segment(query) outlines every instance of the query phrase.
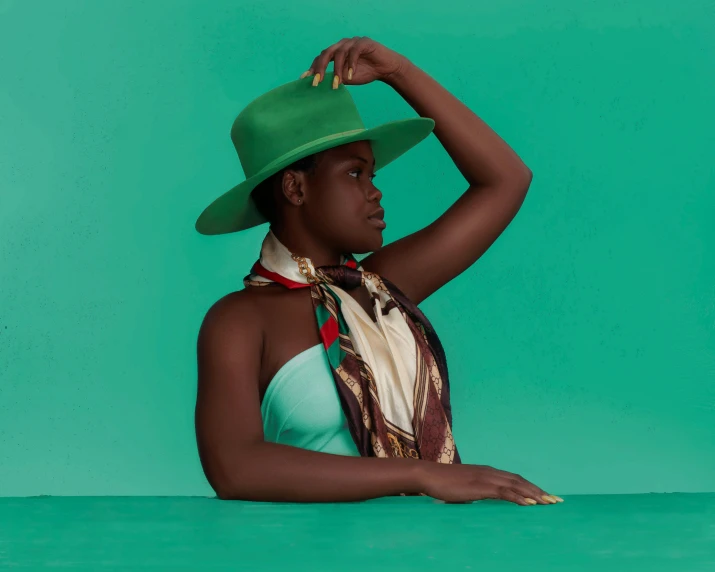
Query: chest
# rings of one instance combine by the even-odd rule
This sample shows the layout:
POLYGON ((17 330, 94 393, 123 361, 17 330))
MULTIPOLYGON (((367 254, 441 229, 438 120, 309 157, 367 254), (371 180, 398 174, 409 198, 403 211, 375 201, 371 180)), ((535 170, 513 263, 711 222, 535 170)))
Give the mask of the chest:
MULTIPOLYGON (((313 307, 309 288, 303 288, 290 291, 277 291, 262 301, 261 313, 264 317, 264 342, 259 379, 259 394, 262 401, 270 382, 278 371, 290 360, 299 354, 318 344, 322 343, 313 307)), ((376 318, 371 295, 365 287, 359 287, 347 292, 375 323, 376 318)))

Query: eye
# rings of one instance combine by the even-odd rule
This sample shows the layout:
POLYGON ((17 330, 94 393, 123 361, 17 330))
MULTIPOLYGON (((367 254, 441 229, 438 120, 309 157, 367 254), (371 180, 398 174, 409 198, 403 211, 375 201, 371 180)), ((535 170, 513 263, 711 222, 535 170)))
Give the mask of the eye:
MULTIPOLYGON (((355 178, 359 178, 359 176, 363 171, 362 169, 355 169, 351 171, 348 174, 352 176, 353 173, 357 173, 359 175, 355 178)), ((376 176, 376 174, 372 174, 370 177, 371 182, 376 176)))

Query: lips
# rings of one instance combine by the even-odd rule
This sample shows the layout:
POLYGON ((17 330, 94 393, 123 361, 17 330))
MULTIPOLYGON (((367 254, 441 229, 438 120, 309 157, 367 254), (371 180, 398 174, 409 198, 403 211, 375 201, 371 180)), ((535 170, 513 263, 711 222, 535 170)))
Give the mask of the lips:
POLYGON ((373 218, 384 219, 384 216, 385 212, 383 208, 379 208, 368 216, 368 218, 373 218))
POLYGON ((379 229, 383 229, 386 228, 386 224, 383 219, 375 217, 370 217, 367 219, 369 223, 379 229))

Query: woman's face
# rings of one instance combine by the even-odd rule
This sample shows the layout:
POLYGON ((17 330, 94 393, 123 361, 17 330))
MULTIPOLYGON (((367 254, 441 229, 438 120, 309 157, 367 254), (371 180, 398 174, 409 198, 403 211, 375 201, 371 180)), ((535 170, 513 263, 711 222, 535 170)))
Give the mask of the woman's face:
POLYGON ((320 239, 336 246, 343 252, 359 253, 372 252, 379 249, 383 242, 383 231, 375 220, 369 220, 369 216, 382 208, 380 202, 383 194, 373 184, 374 170, 374 158, 370 141, 358 141, 326 150, 320 153, 314 173, 307 181, 304 215, 312 230, 320 239))

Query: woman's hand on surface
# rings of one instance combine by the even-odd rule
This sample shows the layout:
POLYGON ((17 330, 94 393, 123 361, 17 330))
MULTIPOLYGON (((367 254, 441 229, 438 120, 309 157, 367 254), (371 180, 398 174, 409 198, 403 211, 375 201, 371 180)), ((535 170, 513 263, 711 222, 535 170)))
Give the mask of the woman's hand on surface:
POLYGON ((422 467, 420 491, 434 498, 448 502, 459 503, 485 499, 496 499, 509 501, 524 506, 539 504, 551 504, 564 501, 559 497, 552 496, 519 475, 500 470, 484 465, 434 463, 425 461, 422 467))
POLYGON ((341 82, 350 85, 362 85, 377 80, 384 81, 392 75, 398 73, 407 64, 407 59, 403 56, 370 38, 357 36, 352 38, 345 38, 326 48, 314 59, 309 69, 301 75, 301 79, 308 76, 314 76, 313 85, 316 86, 324 80, 329 62, 334 61, 332 85, 335 90, 341 82))

